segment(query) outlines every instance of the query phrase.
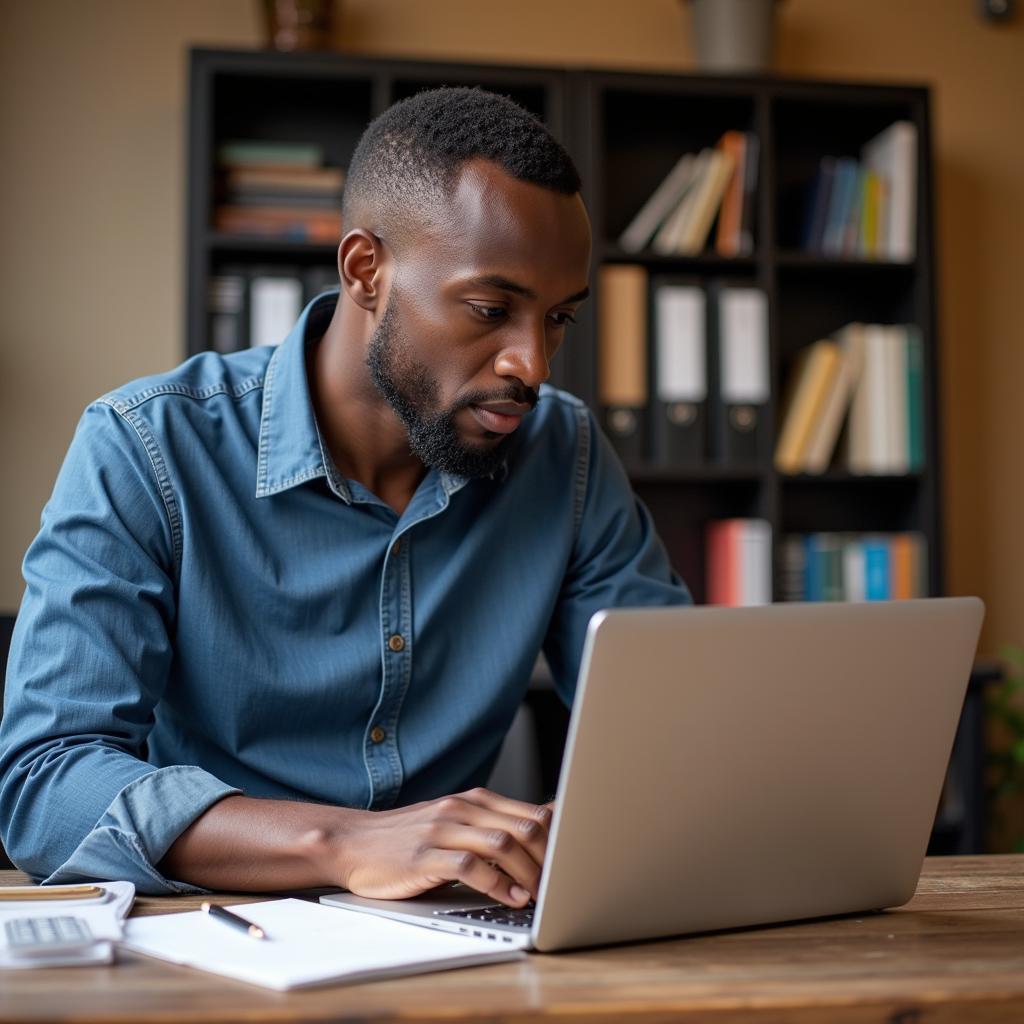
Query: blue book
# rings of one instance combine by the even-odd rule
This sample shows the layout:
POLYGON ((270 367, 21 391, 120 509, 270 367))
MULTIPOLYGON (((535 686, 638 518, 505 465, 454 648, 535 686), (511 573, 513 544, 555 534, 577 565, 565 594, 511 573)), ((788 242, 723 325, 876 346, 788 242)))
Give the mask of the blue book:
POLYGON ((865 587, 865 599, 870 601, 875 600, 887 600, 891 598, 891 579, 890 546, 887 538, 869 537, 864 539, 865 587))
POLYGON ((804 228, 801 239, 801 248, 806 252, 821 253, 827 217, 837 162, 835 158, 826 156, 822 159, 808 195, 808 199, 805 215, 804 228))
POLYGON ((819 601, 823 599, 824 593, 824 564, 818 534, 808 534, 805 539, 806 550, 805 561, 805 577, 804 596, 806 601, 819 601))
POLYGON ((842 157, 837 161, 821 249, 827 255, 838 256, 843 254, 844 237, 858 181, 858 162, 850 157, 842 157))

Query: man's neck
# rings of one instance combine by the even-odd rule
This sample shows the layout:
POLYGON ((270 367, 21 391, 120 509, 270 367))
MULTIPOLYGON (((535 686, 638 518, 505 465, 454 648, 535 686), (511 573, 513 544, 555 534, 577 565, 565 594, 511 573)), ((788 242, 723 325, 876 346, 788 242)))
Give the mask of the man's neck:
POLYGON ((395 413, 373 385, 365 361, 365 324, 353 324, 340 301, 325 335, 306 349, 306 364, 310 395, 318 427, 337 470, 345 477, 357 481, 401 515, 426 473, 426 466, 409 451, 407 431, 395 413))

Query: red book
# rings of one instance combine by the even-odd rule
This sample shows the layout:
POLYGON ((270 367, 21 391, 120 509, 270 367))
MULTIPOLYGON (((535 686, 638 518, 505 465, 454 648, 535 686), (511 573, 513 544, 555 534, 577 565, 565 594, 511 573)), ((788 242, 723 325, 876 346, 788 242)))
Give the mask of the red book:
POLYGON ((706 604, 737 607, 742 603, 741 552, 743 521, 739 519, 731 519, 709 522, 706 533, 706 604))

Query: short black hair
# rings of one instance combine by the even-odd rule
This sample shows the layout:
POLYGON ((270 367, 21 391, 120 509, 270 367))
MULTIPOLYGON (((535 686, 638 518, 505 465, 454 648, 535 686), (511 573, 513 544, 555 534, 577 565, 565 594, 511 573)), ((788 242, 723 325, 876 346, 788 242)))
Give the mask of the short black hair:
POLYGON ((570 196, 580 190, 580 177, 571 157, 540 120, 511 99, 476 87, 445 87, 424 91, 394 104, 369 124, 359 142, 348 169, 343 198, 343 228, 374 225, 357 222, 368 214, 389 222, 425 210, 429 204, 449 194, 462 164, 476 157, 492 161, 514 177, 570 196))

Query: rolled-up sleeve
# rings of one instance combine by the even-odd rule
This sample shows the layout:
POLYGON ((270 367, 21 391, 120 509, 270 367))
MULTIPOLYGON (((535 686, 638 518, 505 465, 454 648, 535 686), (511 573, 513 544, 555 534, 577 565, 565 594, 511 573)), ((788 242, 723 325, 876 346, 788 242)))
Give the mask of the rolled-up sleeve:
POLYGON ((646 507, 633 492, 623 466, 589 411, 582 407, 578 410, 578 453, 575 481, 577 495, 575 540, 571 558, 544 648, 559 693, 565 703, 571 704, 587 628, 592 614, 606 608, 681 605, 693 603, 688 589, 673 568, 646 507))
POLYGON ((11 645, 0 734, 0 826, 7 851, 17 866, 44 882, 64 882, 81 878, 128 879, 144 892, 188 891, 191 887, 163 877, 155 867, 176 837, 214 802, 237 791, 195 765, 158 768, 145 761, 145 744, 172 665, 177 551, 173 498, 157 446, 141 424, 104 401, 93 404, 84 414, 42 518, 41 530, 24 558, 25 592, 11 645))

